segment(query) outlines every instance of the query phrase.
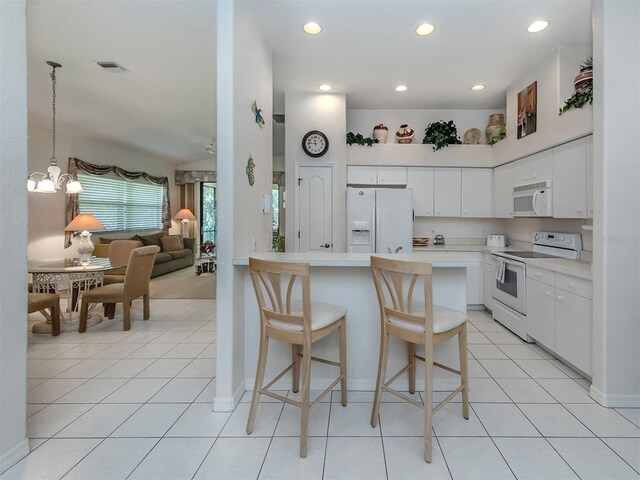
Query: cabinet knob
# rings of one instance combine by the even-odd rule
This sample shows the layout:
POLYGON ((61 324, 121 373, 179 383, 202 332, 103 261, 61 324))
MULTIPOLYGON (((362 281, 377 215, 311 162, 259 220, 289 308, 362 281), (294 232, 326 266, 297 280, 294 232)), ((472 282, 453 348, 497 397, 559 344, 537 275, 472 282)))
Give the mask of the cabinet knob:
POLYGON ((436 212, 439 214, 442 212, 439 210, 436 212))
POLYGON ((570 282, 569 285, 570 288, 575 288, 576 284, 574 282, 570 282))
POLYGON ((577 208, 577 212, 580 213, 582 212, 582 209, 581 208, 577 208))
POLYGON ((544 293, 547 295, 545 296, 549 296, 552 294, 548 291, 544 293))
POLYGON ((465 211, 465 215, 468 215, 468 213, 469 212, 465 211))
POLYGON ((536 277, 540 277, 542 275, 538 272, 536 272, 535 275, 536 277))
POLYGON ((534 174, 532 177, 534 179, 538 178, 536 177, 538 176, 534 174))
POLYGON ((431 211, 427 211, 428 214, 431 214, 433 212, 431 211))
POLYGON ((557 300, 562 301, 563 299, 563 297, 561 296, 557 296, 557 300))

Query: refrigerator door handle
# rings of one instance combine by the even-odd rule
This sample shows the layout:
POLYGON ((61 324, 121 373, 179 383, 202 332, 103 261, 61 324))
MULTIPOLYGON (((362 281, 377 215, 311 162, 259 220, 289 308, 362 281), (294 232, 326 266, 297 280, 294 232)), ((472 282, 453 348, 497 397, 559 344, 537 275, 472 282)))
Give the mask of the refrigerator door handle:
POLYGON ((375 218, 375 222, 374 226, 375 232, 375 243, 373 247, 373 252, 371 253, 378 253, 378 250, 381 248, 379 234, 380 236, 379 219, 379 210, 375 204, 374 202, 375 218))

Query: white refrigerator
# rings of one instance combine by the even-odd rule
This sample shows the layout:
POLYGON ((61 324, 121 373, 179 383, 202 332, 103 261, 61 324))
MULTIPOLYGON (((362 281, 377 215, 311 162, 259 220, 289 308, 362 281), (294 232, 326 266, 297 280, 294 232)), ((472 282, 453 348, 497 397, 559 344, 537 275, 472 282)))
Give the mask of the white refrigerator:
POLYGON ((347 187, 347 252, 352 253, 411 253, 413 245, 413 221, 412 190, 405 188, 369 188, 347 187))

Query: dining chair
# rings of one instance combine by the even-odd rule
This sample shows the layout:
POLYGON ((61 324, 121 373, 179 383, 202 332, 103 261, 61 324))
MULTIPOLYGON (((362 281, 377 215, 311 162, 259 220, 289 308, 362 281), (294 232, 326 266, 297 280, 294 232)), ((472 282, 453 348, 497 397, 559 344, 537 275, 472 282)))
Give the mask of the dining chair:
POLYGON ((432 456, 432 415, 462 391, 462 412, 465 419, 469 418, 468 367, 467 352, 467 313, 433 304, 432 285, 432 265, 427 262, 406 261, 371 256, 372 273, 380 310, 381 326, 381 336, 377 380, 370 426, 376 427, 380 410, 382 391, 393 394, 424 410, 424 460, 430 464, 432 456), (433 409, 433 370, 434 366, 461 376, 461 385, 433 409), (408 364, 386 382, 386 376, 390 335, 406 342, 408 349, 408 364), (419 402, 389 386, 405 372, 408 372, 410 393, 415 393, 416 383, 416 359, 424 361, 424 402, 419 402), (460 371, 434 361, 434 346, 458 335, 460 371), (415 301, 414 294, 420 291, 421 284, 424 301, 415 301), (418 346, 424 347, 424 357, 415 353, 418 346))
POLYGON ((109 271, 109 273, 104 275, 103 281, 103 285, 108 285, 114 283, 124 283, 124 278, 131 252, 135 249, 143 246, 142 242, 135 240, 115 240, 110 243, 108 257, 112 266, 118 266, 118 268, 109 271))
MULTIPOLYGON (((112 266, 119 266, 118 268, 110 270, 109 273, 103 276, 103 285, 108 285, 116 283, 124 283, 125 275, 131 252, 135 249, 143 246, 142 242, 135 240, 114 240, 109 245, 108 257, 112 266)), ((104 315, 110 319, 114 319, 116 305, 113 303, 104 303, 104 315)))
POLYGON ((82 295, 79 330, 80 334, 86 331, 89 304, 102 303, 107 304, 123 303, 123 330, 130 330, 131 325, 130 318, 130 310, 132 301, 138 298, 143 297, 143 317, 145 321, 150 317, 149 282, 156 254, 161 250, 156 246, 138 247, 131 252, 123 283, 116 283, 99 287, 86 292, 82 295))
POLYGON ((60 333, 60 297, 58 294, 50 293, 29 293, 28 294, 28 314, 49 309, 51 310, 50 317, 52 329, 52 335, 57 337, 60 333))
POLYGON ((346 322, 347 309, 339 306, 311 301, 310 286, 310 268, 308 263, 278 262, 249 258, 249 269, 259 308, 260 322, 260 335, 258 361, 252 400, 246 429, 247 435, 252 433, 261 395, 265 395, 295 406, 301 408, 300 427, 300 457, 306 458, 309 415, 309 410, 319 402, 340 382, 341 386, 341 404, 347 406, 346 322), (292 363, 267 384, 263 386, 270 338, 286 342, 292 344, 292 363), (310 402, 311 360, 339 367, 340 375, 314 400, 310 402), (335 331, 338 330, 339 350, 339 362, 313 357, 311 351, 312 344, 335 331), (300 372, 302 372, 302 389, 300 401, 296 401, 267 390, 290 370, 292 371, 292 390, 298 393, 300 372), (301 279, 302 300, 292 300, 292 294, 298 277, 301 279), (282 297, 286 287, 286 297, 282 297))

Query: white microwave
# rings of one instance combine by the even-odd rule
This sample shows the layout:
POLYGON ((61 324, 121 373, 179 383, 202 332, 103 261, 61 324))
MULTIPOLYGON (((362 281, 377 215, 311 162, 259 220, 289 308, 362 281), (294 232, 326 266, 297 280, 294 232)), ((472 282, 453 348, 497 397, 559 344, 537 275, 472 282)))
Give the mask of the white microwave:
POLYGON ((553 213, 552 191, 551 180, 530 184, 517 186, 513 188, 513 206, 512 215, 515 217, 551 217, 553 213))

